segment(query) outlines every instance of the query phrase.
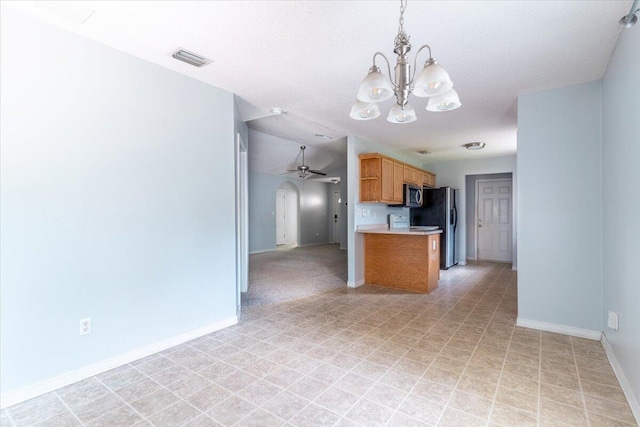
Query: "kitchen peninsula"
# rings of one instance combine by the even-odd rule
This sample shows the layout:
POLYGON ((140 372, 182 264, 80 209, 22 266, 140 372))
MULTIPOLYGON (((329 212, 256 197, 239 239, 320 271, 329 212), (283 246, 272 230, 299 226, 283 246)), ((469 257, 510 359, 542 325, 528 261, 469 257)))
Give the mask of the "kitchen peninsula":
POLYGON ((424 230, 407 228, 391 229, 385 224, 376 225, 360 226, 357 231, 364 234, 365 284, 385 286, 420 293, 429 293, 437 288, 439 279, 440 249, 440 235, 443 230, 424 230))

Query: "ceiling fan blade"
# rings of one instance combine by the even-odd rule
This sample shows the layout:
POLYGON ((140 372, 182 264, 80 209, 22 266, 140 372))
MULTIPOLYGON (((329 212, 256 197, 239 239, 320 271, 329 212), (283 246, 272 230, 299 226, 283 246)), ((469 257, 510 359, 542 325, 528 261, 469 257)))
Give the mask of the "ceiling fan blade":
POLYGON ((310 172, 314 174, 325 176, 327 175, 327 174, 320 171, 312 170, 307 171, 310 172))

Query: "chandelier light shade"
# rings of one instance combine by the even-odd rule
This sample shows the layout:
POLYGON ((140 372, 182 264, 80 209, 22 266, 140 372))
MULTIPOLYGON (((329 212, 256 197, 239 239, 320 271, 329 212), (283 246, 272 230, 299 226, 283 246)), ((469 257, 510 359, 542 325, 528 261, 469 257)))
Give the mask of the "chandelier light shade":
POLYGON ((401 0, 399 26, 398 34, 396 35, 394 52, 397 56, 394 78, 392 78, 390 62, 382 52, 376 52, 373 57, 373 63, 358 90, 356 103, 352 106, 350 117, 356 120, 371 120, 381 115, 376 103, 384 101, 395 95, 396 102, 391 109, 387 118, 388 122, 401 124, 410 123, 417 120, 414 108, 409 105, 409 97, 412 93, 419 97, 429 97, 427 111, 439 112, 452 110, 460 107, 461 103, 457 93, 453 88, 453 83, 445 69, 431 56, 431 49, 429 45, 423 45, 417 52, 412 70, 407 56, 411 48, 409 37, 404 31, 404 12, 406 8, 406 0, 401 0), (423 49, 428 49, 429 57, 420 73, 416 76, 416 69, 417 57, 423 49), (385 77, 375 62, 378 55, 385 60, 389 77, 385 77))
POLYGON ((429 98, 429 101, 426 110, 432 112, 439 112, 450 111, 459 108, 461 104, 459 97, 457 93, 454 89, 450 89, 449 91, 441 95, 436 96, 429 98))
POLYGON ((380 112, 379 108, 377 104, 372 102, 364 102, 357 99, 351 109, 350 116, 351 118, 357 120, 369 120, 374 119, 380 116, 380 112))
POLYGON ((357 95, 358 100, 369 103, 374 102, 380 102, 388 99, 392 97, 394 93, 394 89, 388 79, 383 76, 378 67, 374 66, 370 68, 369 72, 360 85, 357 95))
POLYGON ((409 123, 413 122, 417 120, 415 109, 407 103, 404 107, 396 103, 391 109, 386 120, 392 123, 402 124, 409 123))
POLYGON ((416 79, 414 87, 414 95, 418 97, 431 97, 440 95, 452 89, 453 84, 446 70, 442 67, 434 60, 429 60, 416 79))

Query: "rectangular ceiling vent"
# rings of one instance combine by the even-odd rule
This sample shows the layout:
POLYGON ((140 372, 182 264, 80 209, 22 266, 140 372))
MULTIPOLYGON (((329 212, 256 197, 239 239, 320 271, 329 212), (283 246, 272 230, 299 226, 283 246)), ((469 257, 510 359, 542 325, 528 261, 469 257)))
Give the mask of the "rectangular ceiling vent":
POLYGON ((183 49, 179 49, 174 54, 173 52, 172 57, 179 60, 189 64, 197 67, 201 67, 208 64, 212 62, 212 61, 200 55, 188 51, 183 49))

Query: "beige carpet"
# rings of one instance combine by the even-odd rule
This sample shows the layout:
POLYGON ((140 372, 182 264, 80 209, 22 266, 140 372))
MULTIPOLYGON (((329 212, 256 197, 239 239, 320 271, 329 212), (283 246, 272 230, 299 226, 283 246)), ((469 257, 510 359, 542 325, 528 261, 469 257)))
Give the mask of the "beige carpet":
POLYGON ((320 293, 329 290, 346 286, 347 276, 347 250, 341 250, 337 244, 328 244, 313 246, 301 247, 281 246, 275 251, 250 255, 249 264, 249 291, 242 294, 242 310, 246 309, 290 300, 320 293))

